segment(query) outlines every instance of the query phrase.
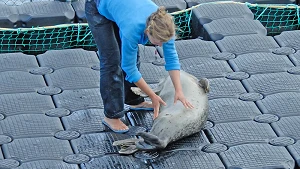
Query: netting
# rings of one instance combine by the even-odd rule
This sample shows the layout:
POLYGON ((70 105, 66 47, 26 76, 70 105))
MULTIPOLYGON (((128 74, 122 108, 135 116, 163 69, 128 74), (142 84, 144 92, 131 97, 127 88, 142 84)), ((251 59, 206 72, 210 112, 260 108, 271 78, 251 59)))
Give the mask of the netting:
POLYGON ((177 27, 176 31, 177 37, 177 39, 187 39, 191 38, 192 30, 191 24, 190 26, 191 20, 192 10, 190 9, 188 10, 181 11, 174 13, 172 13, 174 20, 174 22, 177 27))
MULTIPOLYGON (((53 26, 26 28, 11 29, 7 28, 0 28, 0 53, 18 52, 29 53, 40 53, 44 52, 48 50, 54 50, 76 48, 83 48, 89 50, 95 50, 96 48, 92 35, 90 31, 87 23, 79 23, 75 24, 65 24, 53 26)), ((178 39, 186 39, 190 38, 191 32, 190 20, 191 18, 191 10, 187 10, 177 13, 173 16, 177 27, 177 35, 178 39)))
POLYGON ((96 47, 93 38, 89 29, 88 24, 84 23, 79 24, 70 24, 51 26, 48 27, 30 28, 8 29, 4 28, 0 28, 0 53, 15 52, 34 53, 38 53, 53 49, 65 49, 81 47, 85 49, 92 50, 96 49, 96 47))
MULTIPOLYGON (((42 53, 48 50, 54 50, 76 48, 83 48, 89 50, 95 50, 97 49, 87 23, 78 23, 76 24, 66 24, 42 27, 24 28, 11 29, 7 28, 0 28, 0 53, 20 52, 27 53, 42 53)), ((256 19, 258 20, 268 29, 268 35, 273 35, 280 34, 282 31, 299 29, 299 8, 295 5, 277 6, 253 4, 245 3, 254 14, 256 19)), ((199 4, 188 9, 172 13, 177 29, 177 35, 178 39, 187 39, 191 38, 192 31, 191 23, 192 9, 196 8, 201 5, 206 5, 204 4, 199 4)), ((213 2, 216 3, 238 3, 236 2, 223 1, 225 2, 213 2)))
POLYGON ((268 35, 272 36, 277 35, 284 31, 294 30, 298 30, 300 27, 299 6, 293 4, 289 4, 285 6, 264 5, 260 4, 252 4, 246 3, 249 9, 254 13, 255 19, 260 21, 266 28, 268 33, 268 35))

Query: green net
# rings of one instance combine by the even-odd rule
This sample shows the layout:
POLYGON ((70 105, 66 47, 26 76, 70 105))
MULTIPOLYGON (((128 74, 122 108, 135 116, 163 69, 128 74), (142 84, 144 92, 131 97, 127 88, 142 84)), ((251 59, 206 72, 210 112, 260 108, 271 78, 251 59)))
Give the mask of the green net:
POLYGON ((87 24, 68 24, 66 25, 59 25, 46 27, 32 28, 7 29, 4 28, 0 29, 0 52, 3 53, 13 52, 36 53, 40 53, 44 52, 48 50, 54 50, 73 48, 80 47, 91 50, 96 49, 94 41, 87 24))
MULTIPOLYGON (((53 26, 40 27, 26 28, 10 29, 6 28, 0 28, 0 53, 19 52, 35 54, 42 53, 48 50, 54 50, 76 48, 83 48, 89 50, 96 50, 96 46, 95 44, 87 23, 79 23, 77 24, 65 24, 53 26)), ((177 13, 173 15, 177 28, 177 35, 178 39, 186 39, 190 38, 191 32, 190 20, 191 18, 191 10, 185 10, 177 13)))
POLYGON ((175 25, 177 26, 176 32, 177 36, 177 39, 190 39, 191 37, 192 32, 192 28, 190 24, 191 22, 191 20, 192 10, 188 9, 189 10, 185 10, 174 13, 170 13, 173 15, 175 25))
POLYGON ((299 7, 299 6, 291 4, 283 6, 273 5, 250 4, 246 3, 249 9, 254 13, 255 19, 260 21, 266 28, 268 33, 268 35, 272 36, 277 35, 284 31, 294 30, 298 30, 300 28, 299 7))
MULTIPOLYGON (((76 24, 67 24, 43 27, 23 28, 14 29, 0 28, 0 53, 20 52, 33 54, 42 53, 48 50, 55 50, 75 48, 83 48, 89 50, 95 50, 97 49, 87 23, 78 23, 76 24)), ((268 35, 276 35, 282 32, 282 31, 299 29, 299 8, 295 5, 277 6, 253 4, 245 3, 254 14, 256 19, 257 19, 268 29, 268 35)), ((177 39, 191 39, 192 30, 191 21, 192 9, 196 8, 201 5, 206 5, 204 4, 199 4, 188 9, 171 13, 173 15, 175 23, 177 27, 177 39)), ((215 3, 225 3, 225 2, 220 1, 215 3)), ((237 2, 227 2, 226 3, 237 3, 237 2)))

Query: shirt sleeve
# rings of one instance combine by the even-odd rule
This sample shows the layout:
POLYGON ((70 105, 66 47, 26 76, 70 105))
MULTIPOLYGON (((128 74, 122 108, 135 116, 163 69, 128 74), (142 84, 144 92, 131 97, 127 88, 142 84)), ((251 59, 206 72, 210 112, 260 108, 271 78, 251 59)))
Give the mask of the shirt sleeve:
POLYGON ((163 43, 163 53, 166 64, 165 63, 165 68, 167 71, 174 70, 180 70, 180 65, 178 55, 175 46, 175 37, 165 43, 163 43))
POLYGON ((132 42, 125 37, 123 35, 122 39, 122 43, 121 52, 122 53, 121 66, 122 68, 126 74, 126 75, 125 79, 130 82, 133 83, 139 81, 142 76, 137 67, 137 60, 138 44, 132 42))

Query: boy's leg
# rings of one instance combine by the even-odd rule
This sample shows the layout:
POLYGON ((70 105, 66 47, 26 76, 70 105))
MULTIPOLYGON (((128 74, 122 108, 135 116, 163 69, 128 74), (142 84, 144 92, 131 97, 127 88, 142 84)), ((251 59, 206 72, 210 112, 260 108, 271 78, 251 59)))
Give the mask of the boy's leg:
POLYGON ((99 51, 100 67, 100 91, 104 106, 105 120, 112 128, 117 129, 128 129, 128 127, 118 119, 124 116, 124 84, 122 71, 120 67, 120 53, 113 29, 112 21, 109 20, 100 14, 99 13, 96 7, 96 3, 92 0, 93 1, 86 1, 85 7, 86 15, 87 20, 94 39, 97 45, 99 51))
MULTIPOLYGON (((138 95, 137 95, 131 91, 131 87, 135 87, 137 86, 133 83, 131 83, 126 80, 125 81, 126 74, 123 70, 124 82, 124 86, 125 100, 125 104, 132 105, 137 105, 145 101, 144 98, 138 95)), ((119 49, 121 52, 121 41, 119 33, 119 29, 117 25, 114 23, 113 25, 116 38, 118 43, 119 49)), ((140 59, 139 53, 138 51, 137 56, 137 65, 136 65, 139 71, 140 66, 140 62, 139 57, 140 59)))

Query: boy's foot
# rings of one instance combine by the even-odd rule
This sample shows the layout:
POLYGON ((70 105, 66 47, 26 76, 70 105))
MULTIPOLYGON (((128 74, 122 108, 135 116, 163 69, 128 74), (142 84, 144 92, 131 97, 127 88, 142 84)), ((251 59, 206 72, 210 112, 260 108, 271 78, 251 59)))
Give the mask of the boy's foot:
POLYGON ((105 117, 102 121, 102 123, 112 130, 113 131, 117 133, 124 133, 128 131, 129 130, 128 126, 127 126, 119 119, 112 119, 105 117))

